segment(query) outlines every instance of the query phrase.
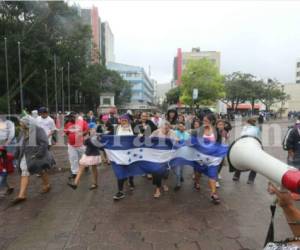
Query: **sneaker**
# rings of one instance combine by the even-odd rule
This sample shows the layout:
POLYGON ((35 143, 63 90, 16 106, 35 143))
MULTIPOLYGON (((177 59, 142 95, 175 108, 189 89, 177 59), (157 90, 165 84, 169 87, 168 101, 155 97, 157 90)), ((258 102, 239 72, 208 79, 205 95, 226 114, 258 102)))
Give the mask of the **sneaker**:
POLYGON ((147 174, 146 177, 148 180, 152 180, 153 176, 152 178, 152 174, 147 174))
POLYGON ((220 184, 217 180, 216 182, 216 187, 219 188, 220 188, 220 184))
POLYGON ((174 187, 174 191, 176 192, 180 190, 181 188, 181 186, 177 185, 174 187))
POLYGON ((75 179, 77 175, 76 174, 72 174, 67 178, 70 180, 75 179))
POLYGON ((215 193, 211 195, 211 200, 214 204, 218 205, 216 204, 220 204, 220 199, 216 193, 215 193))
POLYGON ((194 188, 198 191, 200 191, 200 184, 195 182, 194 183, 194 188))
POLYGON ((239 177, 235 176, 233 176, 232 180, 235 181, 239 181, 239 177))
POLYGON ((14 188, 13 187, 9 187, 9 189, 8 187, 5 193, 5 195, 9 195, 13 193, 14 192, 14 188))
POLYGON ((113 197, 114 200, 120 200, 124 198, 125 198, 125 194, 124 193, 119 191, 119 192, 116 193, 113 197))
POLYGON ((167 185, 163 185, 163 190, 164 192, 168 192, 169 190, 168 186, 167 185))
POLYGON ((222 177, 219 173, 218 175, 218 179, 221 180, 222 178, 222 177))
POLYGON ((77 189, 77 185, 70 183, 68 183, 66 184, 74 190, 76 190, 77 189))
POLYGON ((134 191, 135 187, 134 185, 130 185, 129 188, 130 191, 134 191))

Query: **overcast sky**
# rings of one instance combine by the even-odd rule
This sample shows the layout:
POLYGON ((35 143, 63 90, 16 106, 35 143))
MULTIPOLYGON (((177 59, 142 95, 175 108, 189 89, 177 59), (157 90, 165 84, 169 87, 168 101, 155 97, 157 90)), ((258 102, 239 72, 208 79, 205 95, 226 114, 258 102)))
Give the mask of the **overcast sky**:
POLYGON ((114 34, 115 40, 115 53, 117 62, 139 66, 143 66, 147 70, 151 66, 151 76, 160 83, 170 82, 172 78, 172 71, 173 59, 176 54, 177 48, 181 48, 185 51, 190 51, 192 47, 199 47, 203 50, 215 50, 221 52, 221 73, 226 74, 236 71, 251 73, 262 78, 274 77, 286 84, 295 81, 296 60, 300 57, 300 1, 184 1, 125 1, 83 1, 76 1, 83 7, 97 6, 102 21, 108 21, 114 34))

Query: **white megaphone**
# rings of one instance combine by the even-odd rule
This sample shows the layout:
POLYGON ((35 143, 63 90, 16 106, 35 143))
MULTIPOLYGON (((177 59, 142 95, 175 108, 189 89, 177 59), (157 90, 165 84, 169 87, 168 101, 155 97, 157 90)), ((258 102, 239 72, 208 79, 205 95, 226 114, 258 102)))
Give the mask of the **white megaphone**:
POLYGON ((287 189, 293 192, 300 193, 300 171, 273 157, 264 151, 263 150, 260 140, 255 137, 249 136, 242 136, 242 137, 233 142, 230 147, 228 153, 228 161, 230 166, 238 170, 244 171, 247 170, 252 170, 256 172, 261 174, 271 181, 283 186, 287 189))

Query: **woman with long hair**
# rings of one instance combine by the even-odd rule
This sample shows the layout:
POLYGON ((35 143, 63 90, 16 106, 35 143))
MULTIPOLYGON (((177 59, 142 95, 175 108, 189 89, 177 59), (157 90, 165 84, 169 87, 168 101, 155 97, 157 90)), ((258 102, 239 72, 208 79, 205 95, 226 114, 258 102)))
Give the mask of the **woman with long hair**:
MULTIPOLYGON (((203 125, 200 130, 198 136, 199 136, 203 139, 204 143, 221 143, 221 136, 218 130, 215 126, 216 120, 215 116, 211 113, 204 115, 203 121, 203 125)), ((218 196, 216 187, 216 183, 218 176, 218 166, 210 166, 208 167, 207 168, 207 174, 209 179, 208 182, 211 192, 210 196, 213 203, 215 204, 219 204, 220 202, 219 196, 218 196)), ((201 173, 197 172, 196 171, 195 178, 195 187, 199 187, 200 177, 201 177, 201 173)))
POLYGON ((16 150, 15 157, 17 161, 17 167, 21 175, 20 184, 20 188, 18 196, 12 201, 13 205, 17 204, 26 200, 27 196, 27 192, 29 184, 29 179, 30 175, 35 174, 40 174, 42 182, 42 189, 41 193, 48 193, 51 187, 49 181, 47 170, 55 163, 53 158, 48 149, 48 140, 47 136, 45 132, 41 127, 37 126, 33 118, 27 115, 20 120, 21 131, 16 150))

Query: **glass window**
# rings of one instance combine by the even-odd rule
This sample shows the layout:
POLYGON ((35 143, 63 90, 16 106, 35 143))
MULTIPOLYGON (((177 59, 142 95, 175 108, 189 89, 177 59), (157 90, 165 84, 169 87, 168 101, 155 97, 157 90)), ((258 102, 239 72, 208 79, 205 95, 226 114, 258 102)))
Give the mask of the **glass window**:
POLYGON ((103 105, 111 105, 111 99, 109 98, 103 98, 103 105))

